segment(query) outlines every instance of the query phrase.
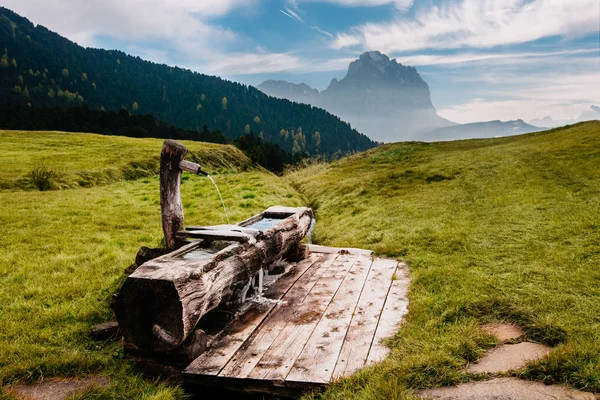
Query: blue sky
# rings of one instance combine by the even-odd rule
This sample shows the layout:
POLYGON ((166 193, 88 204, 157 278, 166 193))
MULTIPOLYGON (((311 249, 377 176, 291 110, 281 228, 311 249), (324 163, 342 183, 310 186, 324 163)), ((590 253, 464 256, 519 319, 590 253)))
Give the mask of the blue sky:
POLYGON ((593 104, 600 105, 600 1, 595 0, 153 0, 3 0, 4 6, 85 46, 119 49, 152 61, 179 66, 241 82, 256 85, 266 79, 283 79, 297 83, 304 82, 322 91, 333 78, 343 78, 349 63, 365 50, 379 50, 402 63, 415 66, 430 87, 433 102, 441 116, 459 122, 518 119, 530 120, 550 115, 559 121, 574 118, 593 104))

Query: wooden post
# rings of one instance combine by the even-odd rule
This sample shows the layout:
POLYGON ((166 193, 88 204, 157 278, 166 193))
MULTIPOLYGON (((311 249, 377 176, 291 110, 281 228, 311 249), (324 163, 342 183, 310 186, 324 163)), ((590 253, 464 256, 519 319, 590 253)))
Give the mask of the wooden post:
POLYGON ((187 148, 182 144, 176 141, 168 139, 163 144, 160 161, 160 196, 162 224, 165 240, 165 244, 168 251, 176 250, 176 233, 184 228, 184 220, 183 209, 180 191, 181 171, 180 164, 187 154, 187 148))

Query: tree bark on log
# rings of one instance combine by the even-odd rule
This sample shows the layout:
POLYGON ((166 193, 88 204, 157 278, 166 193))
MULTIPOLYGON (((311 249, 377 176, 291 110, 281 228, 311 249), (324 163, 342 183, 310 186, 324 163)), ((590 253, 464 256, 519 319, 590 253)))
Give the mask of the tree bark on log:
POLYGON ((160 195, 162 224, 165 240, 165 245, 168 251, 176 250, 177 246, 177 242, 176 233, 184 228, 184 220, 183 209, 180 191, 181 171, 180 164, 187 154, 187 148, 182 144, 176 141, 170 139, 164 141, 161 153, 160 164, 160 195))
POLYGON ((181 345, 196 326, 201 317, 224 301, 228 301, 262 268, 282 257, 305 236, 309 228, 313 214, 311 208, 297 208, 297 213, 282 220, 269 229, 260 232, 255 239, 245 243, 231 245, 208 260, 192 260, 182 258, 180 253, 193 249, 196 244, 189 245, 175 252, 149 261, 138 268, 124 283, 117 298, 115 310, 121 330, 127 341, 144 350, 159 352, 171 351, 181 345))

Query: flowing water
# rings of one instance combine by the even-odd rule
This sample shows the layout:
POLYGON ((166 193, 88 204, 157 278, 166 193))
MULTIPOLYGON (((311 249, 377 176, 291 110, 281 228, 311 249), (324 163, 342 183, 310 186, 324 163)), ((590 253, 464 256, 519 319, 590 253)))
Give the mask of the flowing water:
POLYGON ((213 179, 210 175, 207 175, 207 176, 213 184, 216 189, 221 201, 224 212, 227 222, 227 224, 230 224, 226 208, 220 191, 217 185, 213 179))
POLYGON ((311 222, 307 235, 307 240, 309 244, 312 244, 312 236, 316 223, 316 219, 312 217, 311 222))

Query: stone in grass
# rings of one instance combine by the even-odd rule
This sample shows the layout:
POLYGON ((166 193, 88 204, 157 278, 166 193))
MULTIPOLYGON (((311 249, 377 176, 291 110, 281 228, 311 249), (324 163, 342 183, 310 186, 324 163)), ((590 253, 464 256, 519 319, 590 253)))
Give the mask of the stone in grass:
POLYGON ((90 334, 94 340, 100 341, 109 340, 117 340, 119 337, 119 327, 117 321, 110 321, 96 325, 91 329, 90 334))
POLYGON ((544 357, 550 352, 550 348, 541 344, 525 342, 515 344, 507 344, 501 345, 489 351, 479 360, 466 368, 466 372, 473 373, 496 373, 519 369, 525 366, 528 362, 538 360, 544 357))
POLYGON ((482 330, 487 334, 494 336, 501 342, 506 342, 511 340, 516 339, 524 335, 525 333, 522 328, 514 324, 506 323, 489 323, 482 326, 482 330))
POLYGON ((7 393, 24 400, 61 400, 69 398, 91 387, 107 387, 110 383, 110 379, 103 376, 92 376, 81 379, 71 378, 54 378, 44 379, 36 383, 27 385, 23 384, 10 386, 5 389, 7 393))
POLYGON ((461 400, 597 400, 597 398, 593 393, 579 391, 574 389, 559 385, 544 385, 543 383, 520 380, 516 378, 497 378, 487 381, 466 383, 455 387, 440 388, 424 390, 417 393, 419 397, 426 399, 461 400))

